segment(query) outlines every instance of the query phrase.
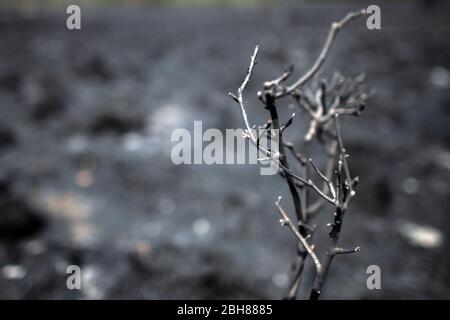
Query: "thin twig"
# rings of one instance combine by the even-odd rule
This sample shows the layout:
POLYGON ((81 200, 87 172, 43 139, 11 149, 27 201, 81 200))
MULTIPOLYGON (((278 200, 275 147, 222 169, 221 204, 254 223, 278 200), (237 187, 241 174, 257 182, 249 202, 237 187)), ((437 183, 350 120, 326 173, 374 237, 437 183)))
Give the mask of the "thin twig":
POLYGON ((276 206, 282 218, 280 221, 282 224, 288 226, 289 228, 293 233, 304 248, 307 252, 313 261, 317 272, 321 272, 320 271, 322 267, 318 257, 317 256, 311 246, 308 242, 298 231, 296 227, 290 218, 282 207, 280 203, 282 198, 280 195, 275 203, 276 206))
POLYGON ((337 22, 332 23, 331 27, 328 34, 325 44, 320 53, 317 59, 311 68, 300 78, 294 83, 288 87, 286 89, 283 93, 279 94, 279 97, 290 94, 292 92, 296 89, 304 84, 314 76, 319 70, 322 66, 330 50, 338 32, 338 31, 350 21, 358 17, 366 14, 366 10, 361 10, 361 11, 349 13, 341 20, 337 22))

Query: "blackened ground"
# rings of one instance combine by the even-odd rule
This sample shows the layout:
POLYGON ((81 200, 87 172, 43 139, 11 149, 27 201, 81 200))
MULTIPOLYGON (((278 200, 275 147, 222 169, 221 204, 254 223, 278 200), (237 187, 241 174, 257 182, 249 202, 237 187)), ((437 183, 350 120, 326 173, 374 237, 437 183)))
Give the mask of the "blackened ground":
MULTIPOLYGON (((307 5, 296 7, 225 7, 197 8, 161 7, 83 9, 82 31, 67 31, 64 10, 29 14, 1 12, 0 24, 0 298, 170 298, 279 298, 283 295, 295 244, 293 237, 279 225, 273 202, 281 193, 289 204, 288 189, 278 176, 260 176, 258 166, 173 165, 170 159, 172 131, 177 128, 193 128, 193 120, 203 120, 203 128, 241 128, 239 109, 226 93, 236 90, 243 78, 254 44, 261 43, 261 52, 248 96, 251 121, 262 125, 266 113, 254 96, 263 81, 278 76, 286 65, 296 63, 296 76, 309 67, 317 55, 331 22, 359 5, 307 5), (71 291, 66 288, 66 266, 73 264, 82 266, 83 291, 71 291)), ((382 5, 382 30, 370 32, 360 20, 341 32, 328 62, 325 75, 337 69, 347 76, 366 71, 369 82, 379 93, 360 118, 347 119, 344 132, 353 171, 361 177, 358 194, 347 215, 341 240, 343 246, 362 246, 356 255, 338 256, 334 262, 322 297, 327 298, 450 298, 449 248, 450 110, 449 82, 450 57, 448 5, 439 3, 434 7, 423 7, 411 2, 403 2, 399 5, 382 5), (366 268, 374 264, 381 266, 382 291, 366 289, 366 268)), ((332 212, 323 211, 317 234, 324 234, 332 212)), ((296 132, 289 131, 292 138, 304 132, 299 114, 296 132)), ((292 110, 285 106, 281 116, 287 119, 292 110)), ((312 267, 308 264, 305 279, 311 279, 312 267)), ((324 238, 318 237, 319 250, 323 250, 324 238)))

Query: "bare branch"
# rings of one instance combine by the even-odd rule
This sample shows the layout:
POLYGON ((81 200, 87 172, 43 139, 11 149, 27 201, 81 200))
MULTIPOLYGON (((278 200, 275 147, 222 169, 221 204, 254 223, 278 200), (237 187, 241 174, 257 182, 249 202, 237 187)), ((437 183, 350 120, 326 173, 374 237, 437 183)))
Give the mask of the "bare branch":
POLYGON ((264 89, 268 89, 279 86, 280 84, 288 79, 292 73, 294 69, 294 65, 292 65, 288 68, 286 68, 285 72, 278 78, 271 81, 266 81, 264 84, 264 89))
POLYGON ((256 63, 256 58, 259 50, 259 46, 257 45, 254 50, 254 52, 252 56, 251 57, 250 64, 247 70, 247 73, 244 79, 244 80, 238 90, 237 95, 237 96, 231 93, 228 94, 240 105, 242 115, 245 125, 246 128, 251 138, 255 143, 256 145, 256 139, 253 134, 252 131, 251 127, 249 123, 245 107, 243 97, 243 93, 248 84, 250 80, 250 78, 253 72, 253 69, 256 63))
POLYGON ((294 116, 295 118, 295 113, 293 113, 289 120, 286 123, 286 124, 281 127, 281 132, 285 132, 283 131, 290 126, 293 122, 294 116))
POLYGON ((280 204, 282 198, 280 195, 275 203, 276 206, 282 218, 280 221, 282 225, 285 225, 289 227, 289 228, 293 233, 304 248, 306 250, 313 261, 315 265, 317 273, 318 272, 320 272, 321 268, 322 268, 319 259, 313 250, 313 249, 306 239, 300 234, 290 218, 280 204))
POLYGON ((330 192, 335 202, 336 200, 336 193, 332 183, 330 179, 321 172, 318 169, 314 164, 311 158, 309 161, 310 164, 318 175, 320 176, 326 185, 327 185, 330 192))
POLYGON ((335 255, 340 254, 349 254, 358 252, 360 249, 359 245, 358 247, 357 247, 350 249, 340 248, 338 247, 334 248, 333 252, 335 255))
POLYGON ((344 147, 341 130, 339 119, 339 115, 337 113, 334 118, 335 118, 335 120, 337 136, 338 145, 340 150, 341 156, 341 160, 343 164, 347 183, 350 183, 352 179, 351 178, 347 160, 347 156, 345 147, 344 147))
POLYGON ((299 176, 292 172, 292 170, 285 167, 280 163, 279 166, 283 169, 286 174, 306 185, 314 189, 319 195, 332 204, 335 205, 335 200, 326 195, 316 184, 310 179, 307 180, 299 176))
POLYGON ((289 94, 299 87, 306 83, 309 80, 319 71, 323 64, 331 48, 334 41, 339 30, 343 27, 350 21, 358 17, 366 14, 366 10, 361 10, 361 11, 349 13, 341 20, 337 22, 332 23, 331 27, 328 34, 325 44, 320 53, 317 59, 311 68, 299 79, 294 83, 288 87, 286 89, 283 93, 278 96, 283 96, 289 94))
POLYGON ((306 165, 306 159, 298 152, 296 150, 294 146, 291 142, 283 142, 285 147, 289 149, 294 157, 295 157, 300 164, 302 166, 306 165))
POLYGON ((321 52, 309 70, 289 87, 283 85, 292 75, 293 67, 288 68, 282 75, 274 80, 264 82, 263 89, 257 92, 258 97, 270 114, 269 121, 261 127, 262 133, 255 134, 247 116, 243 94, 252 76, 259 48, 256 46, 244 79, 236 94, 229 94, 239 105, 245 126, 244 135, 265 155, 259 161, 273 161, 280 168, 279 173, 287 182, 294 206, 297 220, 295 224, 280 204, 281 196, 275 203, 281 218, 280 222, 289 228, 297 239, 297 256, 293 269, 293 275, 288 292, 288 298, 295 298, 299 289, 301 277, 307 255, 312 258, 316 271, 310 299, 318 299, 334 256, 357 252, 359 247, 348 249, 338 247, 343 218, 351 199, 356 195, 354 189, 358 182, 358 177, 352 179, 349 171, 348 158, 343 141, 339 116, 356 115, 360 114, 371 95, 364 82, 364 75, 346 79, 338 73, 334 74, 330 81, 322 80, 318 82, 314 76, 320 71, 326 60, 339 30, 352 20, 366 13, 364 9, 347 15, 339 21, 332 24, 321 52), (277 99, 290 94, 299 107, 304 110, 307 120, 307 131, 304 137, 302 153, 298 152, 292 143, 284 141, 283 136, 284 131, 293 125, 294 113, 284 125, 280 124, 277 109, 277 99), (327 202, 334 207, 333 221, 328 224, 331 228, 329 235, 330 240, 323 264, 314 250, 314 245, 310 243, 314 229, 309 222, 315 213, 327 202), (324 147, 327 158, 326 170, 322 172, 309 158, 311 169, 319 176, 321 183, 317 186, 309 176, 310 170, 305 157, 314 140, 324 147), (260 141, 263 137, 278 140, 279 150, 275 151, 260 145, 260 141), (287 148, 300 164, 300 173, 296 174, 291 168, 286 153, 287 148), (314 194, 319 196, 314 203, 310 203, 310 190, 314 190, 314 194), (303 86, 313 78, 309 86, 303 86))
POLYGON ((259 139, 257 139, 250 125, 246 111, 243 97, 243 93, 249 82, 255 65, 257 63, 256 58, 259 50, 259 46, 257 45, 254 50, 254 52, 250 60, 250 64, 247 70, 246 76, 245 76, 244 80, 241 85, 238 89, 237 95, 230 92, 229 94, 235 102, 239 104, 241 111, 242 116, 246 129, 246 135, 254 145, 268 157, 274 160, 278 158, 279 154, 274 154, 267 149, 259 145, 259 139))

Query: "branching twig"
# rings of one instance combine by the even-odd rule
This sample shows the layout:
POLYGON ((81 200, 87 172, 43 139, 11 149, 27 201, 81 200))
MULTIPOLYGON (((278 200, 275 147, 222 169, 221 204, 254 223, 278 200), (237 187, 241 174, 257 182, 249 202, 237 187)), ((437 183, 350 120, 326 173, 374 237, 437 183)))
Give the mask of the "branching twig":
POLYGON ((263 89, 256 94, 269 112, 269 120, 262 128, 264 132, 255 135, 249 122, 244 102, 243 94, 252 76, 259 48, 256 46, 244 79, 236 94, 229 93, 231 97, 239 104, 245 127, 245 135, 265 156, 265 160, 272 161, 280 168, 279 173, 287 182, 292 198, 297 221, 295 224, 280 204, 281 195, 275 203, 281 218, 282 225, 287 225, 298 241, 297 255, 293 268, 293 276, 288 290, 287 299, 293 299, 297 295, 306 258, 310 257, 314 264, 316 272, 310 299, 318 299, 332 261, 335 255, 358 252, 359 248, 345 249, 338 246, 343 217, 351 200, 356 195, 354 190, 359 178, 351 178, 348 162, 348 155, 344 146, 339 116, 359 115, 372 95, 364 85, 364 75, 346 79, 336 72, 328 83, 323 79, 318 86, 305 86, 321 69, 329 53, 338 31, 350 21, 365 14, 365 10, 347 14, 342 20, 332 23, 324 45, 318 57, 310 69, 294 83, 288 86, 283 85, 293 73, 293 67, 288 68, 282 75, 274 80, 264 82, 263 89), (323 146, 327 156, 327 164, 324 173, 310 158, 308 162, 304 152, 300 153, 292 143, 284 140, 283 132, 294 124, 294 114, 281 126, 277 108, 277 100, 289 94, 309 118, 308 130, 304 137, 305 148, 315 139, 323 146), (323 264, 320 260, 311 241, 314 228, 310 224, 310 220, 325 202, 334 207, 333 223, 328 224, 331 228, 329 235, 330 241, 323 264), (260 145, 260 141, 264 136, 278 142, 278 152, 260 145), (290 152, 301 168, 301 174, 295 173, 290 166, 286 149, 290 152), (308 163, 322 182, 320 188, 309 176, 308 163), (309 204, 312 195, 319 199, 309 204), (313 194, 309 195, 309 190, 314 190, 313 194))
POLYGON ((362 15, 366 14, 366 10, 362 10, 358 12, 353 12, 348 14, 341 20, 337 22, 332 23, 331 27, 324 45, 317 59, 311 68, 300 78, 294 83, 288 87, 283 92, 277 96, 279 97, 290 94, 296 89, 304 84, 309 80, 319 71, 323 64, 330 50, 338 32, 338 31, 350 21, 362 15))
POLYGON ((322 267, 320 262, 319 259, 315 253, 313 249, 306 239, 299 233, 296 227, 290 218, 282 207, 280 203, 282 198, 280 195, 275 203, 276 206, 282 218, 280 221, 281 224, 284 225, 288 226, 290 230, 291 230, 303 247, 305 249, 312 259, 314 263, 316 268, 316 272, 320 272, 320 271, 322 267))

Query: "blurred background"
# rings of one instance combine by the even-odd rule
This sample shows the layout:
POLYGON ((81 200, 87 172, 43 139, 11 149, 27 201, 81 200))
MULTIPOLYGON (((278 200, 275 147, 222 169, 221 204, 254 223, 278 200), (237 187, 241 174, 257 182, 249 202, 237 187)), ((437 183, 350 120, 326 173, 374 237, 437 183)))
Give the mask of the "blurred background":
MULTIPOLYGON (((212 299, 279 299, 285 292, 291 263, 295 254, 295 239, 279 224, 274 202, 279 194, 290 199, 286 184, 278 176, 261 176, 257 165, 173 165, 170 159, 172 131, 177 128, 193 129, 193 120, 203 120, 203 128, 239 128, 243 125, 237 105, 227 95, 241 84, 254 46, 261 44, 259 59, 247 96, 252 123, 263 124, 266 114, 254 95, 264 81, 278 76, 286 65, 296 64, 296 77, 312 65, 324 41, 330 24, 348 12, 366 7, 373 1, 173 0, 169 1, 23 1, 2 0, 0 12, 0 299, 212 299), (66 5, 80 4, 82 31, 69 31, 66 27, 66 5), (66 289, 66 267, 73 264, 81 266, 83 290, 66 289)), ((449 246, 450 112, 450 3, 446 1, 380 1, 382 30, 369 31, 363 19, 353 23, 340 33, 322 75, 338 70, 348 77, 365 71, 369 83, 378 93, 360 117, 346 119, 344 135, 354 174, 360 176, 359 192, 345 218, 341 241, 344 247, 362 246, 359 253, 335 258, 322 297, 328 299, 421 299, 450 298, 449 246), (381 267, 382 290, 368 290, 366 268, 373 263, 381 267)), ((331 212, 325 210, 319 227, 324 234, 331 212)), ((287 102, 281 116, 284 120, 292 113, 287 102)), ((307 264, 305 279, 312 278, 312 265, 307 264)), ((300 141, 301 133, 290 132, 293 141, 300 141)), ((307 130, 298 118, 297 130, 307 130)))

